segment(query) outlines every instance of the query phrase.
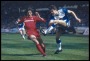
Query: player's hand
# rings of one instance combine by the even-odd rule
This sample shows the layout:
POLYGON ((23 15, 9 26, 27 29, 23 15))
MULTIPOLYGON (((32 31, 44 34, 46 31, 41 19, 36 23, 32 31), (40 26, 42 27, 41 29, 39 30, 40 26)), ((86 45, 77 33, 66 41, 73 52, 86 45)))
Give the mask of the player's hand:
POLYGON ((37 16, 43 20, 45 19, 39 16, 41 15, 37 12, 35 12, 36 16, 37 16))
POLYGON ((52 20, 48 23, 53 24, 55 22, 52 20))
POLYGON ((36 16, 40 17, 39 13, 37 12, 35 12, 36 16))
POLYGON ((79 22, 80 23, 81 23, 81 19, 77 18, 76 18, 79 22))
POLYGON ((16 24, 18 24, 17 20, 15 23, 16 24))
POLYGON ((40 14, 37 12, 35 12, 35 14, 40 14))

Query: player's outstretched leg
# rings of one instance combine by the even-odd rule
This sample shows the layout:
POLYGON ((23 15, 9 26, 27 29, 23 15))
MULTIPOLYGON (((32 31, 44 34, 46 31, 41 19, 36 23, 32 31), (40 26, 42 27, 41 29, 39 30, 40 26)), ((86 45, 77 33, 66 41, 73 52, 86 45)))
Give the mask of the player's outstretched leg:
POLYGON ((52 27, 51 25, 48 29, 44 30, 42 28, 41 33, 45 36, 49 33, 54 29, 54 28, 53 24, 52 27))
POLYGON ((35 37, 37 36, 31 35, 30 37, 33 42, 35 43, 38 50, 43 56, 46 56, 46 54, 43 50, 37 38, 35 37))
POLYGON ((45 36, 46 36, 45 32, 47 31, 43 29, 41 29, 41 33, 45 36))

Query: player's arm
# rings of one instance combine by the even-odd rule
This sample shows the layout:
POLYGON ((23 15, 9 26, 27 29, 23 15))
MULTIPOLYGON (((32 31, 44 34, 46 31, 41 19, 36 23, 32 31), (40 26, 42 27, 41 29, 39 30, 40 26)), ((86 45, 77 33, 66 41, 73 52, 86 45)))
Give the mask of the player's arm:
POLYGON ((24 22, 25 17, 21 17, 23 18, 18 18, 16 22, 16 24, 21 23, 19 22, 24 22))
POLYGON ((46 20, 40 16, 41 15, 37 12, 35 12, 35 13, 37 17, 35 18, 39 21, 46 22, 46 20))
POLYGON ((81 22, 81 19, 78 18, 74 11, 70 10, 68 10, 68 13, 74 14, 73 15, 76 19, 77 21, 81 22))
POLYGON ((16 22, 17 25, 20 21, 19 17, 16 22))

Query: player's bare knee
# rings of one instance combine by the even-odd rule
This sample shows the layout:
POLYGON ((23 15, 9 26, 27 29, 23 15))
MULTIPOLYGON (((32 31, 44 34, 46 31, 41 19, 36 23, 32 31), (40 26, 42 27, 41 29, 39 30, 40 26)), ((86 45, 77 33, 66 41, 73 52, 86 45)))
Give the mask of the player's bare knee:
POLYGON ((30 37, 32 41, 34 41, 37 45, 39 43, 36 37, 37 36, 31 35, 30 37))
POLYGON ((33 40, 37 38, 33 35, 32 35, 29 37, 33 40))

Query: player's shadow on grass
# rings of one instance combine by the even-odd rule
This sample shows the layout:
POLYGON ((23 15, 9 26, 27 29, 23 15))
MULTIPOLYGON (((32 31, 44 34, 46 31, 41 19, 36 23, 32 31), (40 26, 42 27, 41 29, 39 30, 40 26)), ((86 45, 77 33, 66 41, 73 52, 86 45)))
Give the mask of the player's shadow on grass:
POLYGON ((2 48, 32 48, 32 45, 34 47, 36 46, 32 43, 31 45, 30 43, 18 44, 20 43, 16 44, 4 43, 2 44, 2 48))
MULTIPOLYGON (((88 44, 86 43, 71 43, 73 44, 69 43, 65 43, 67 44, 62 44, 62 47, 66 49, 82 49, 88 48, 88 44), (87 47, 86 48, 86 46, 87 46, 87 47), (83 48, 81 48, 81 47, 82 47, 83 48)), ((29 43, 20 45, 21 44, 12 44, 4 43, 3 45, 2 43, 2 48, 32 48, 32 46, 34 47, 36 46, 32 44, 34 43, 30 44, 29 43)), ((56 48, 56 44, 51 44, 47 43, 44 45, 49 46, 46 48, 56 48)))
POLYGON ((42 54, 38 53, 36 54, 0 54, 3 56, 37 56, 42 54))
POLYGON ((12 38, 2 38, 2 40, 20 40, 22 38, 16 38, 18 39, 12 38))
POLYGON ((71 43, 73 44, 69 43, 67 44, 63 44, 62 47, 66 49, 84 49, 89 48, 88 44, 86 43, 71 43), (86 48, 86 46, 87 46, 87 47, 86 48))
MULTIPOLYGON (((69 49, 85 49, 89 48, 89 44, 85 43, 71 43, 73 44, 69 43, 65 43, 67 44, 62 44, 62 48, 69 49), (86 46, 87 46, 87 47, 86 48, 86 46)), ((56 48, 57 47, 56 44, 50 44, 46 43, 45 45, 49 47, 46 48, 56 48)))

